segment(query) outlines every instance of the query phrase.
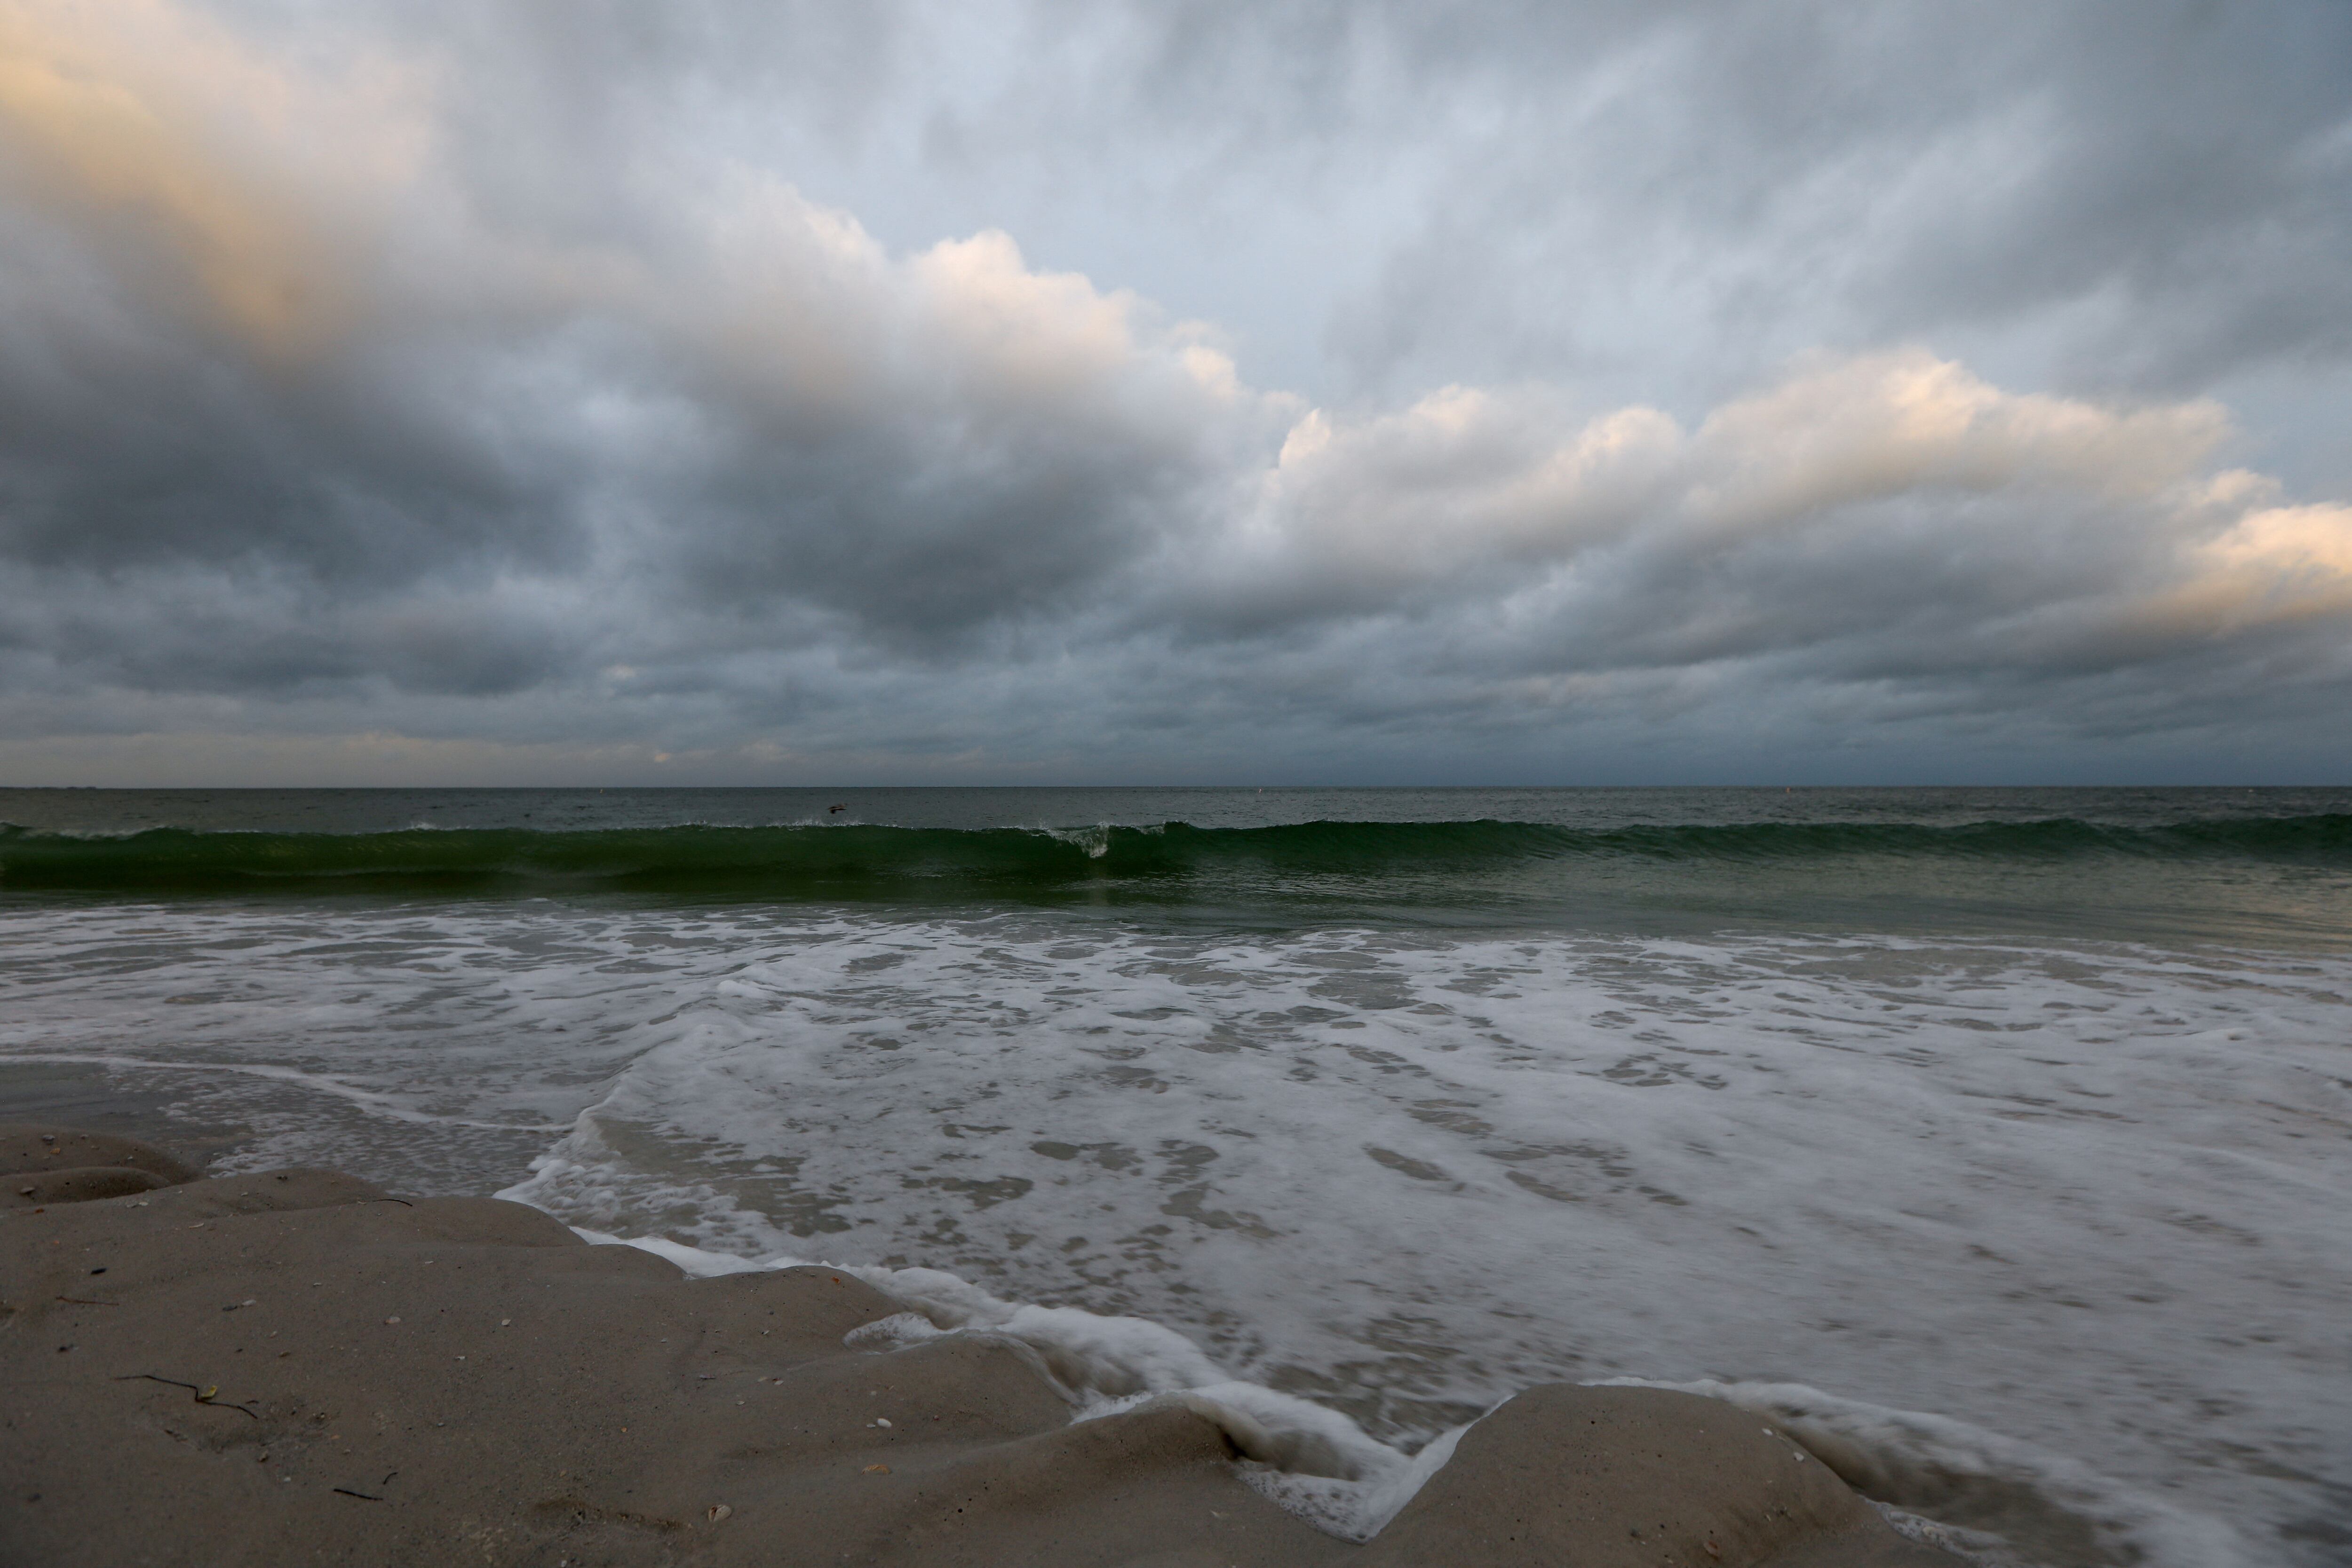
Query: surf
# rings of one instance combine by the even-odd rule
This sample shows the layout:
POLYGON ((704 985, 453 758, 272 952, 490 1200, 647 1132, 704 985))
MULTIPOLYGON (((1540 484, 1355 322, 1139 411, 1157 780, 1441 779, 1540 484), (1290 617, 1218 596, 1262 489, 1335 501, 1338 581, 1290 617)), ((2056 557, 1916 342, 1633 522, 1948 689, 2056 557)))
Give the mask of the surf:
POLYGON ((205 831, 173 827, 101 836, 0 825, 0 888, 104 891, 305 891, 375 887, 454 892, 571 887, 651 893, 845 897, 912 891, 1021 894, 1108 883, 1181 894, 1186 882, 1234 877, 1308 890, 1321 878, 1430 878, 1608 862, 1696 866, 1816 866, 1916 861, 2036 865, 2091 860, 2246 862, 2352 870, 2352 813, 2276 818, 2210 818, 2134 828, 2067 818, 1963 824, 1767 822, 1580 828, 1488 820, 1447 822, 1322 821, 1243 828, 1104 825, 1083 829, 908 827, 858 823, 547 830, 504 828, 346 832, 205 831))

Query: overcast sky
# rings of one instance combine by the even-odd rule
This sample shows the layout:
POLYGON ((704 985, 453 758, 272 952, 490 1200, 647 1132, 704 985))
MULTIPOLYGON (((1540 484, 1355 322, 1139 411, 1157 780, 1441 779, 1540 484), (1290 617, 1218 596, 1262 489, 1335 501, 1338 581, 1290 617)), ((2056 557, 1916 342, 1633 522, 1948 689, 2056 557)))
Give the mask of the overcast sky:
POLYGON ((1608 782, 2344 782, 2352 771, 2352 7, 2339 0, 1870 3, 890 0, 0 0, 0 783, 1608 782))

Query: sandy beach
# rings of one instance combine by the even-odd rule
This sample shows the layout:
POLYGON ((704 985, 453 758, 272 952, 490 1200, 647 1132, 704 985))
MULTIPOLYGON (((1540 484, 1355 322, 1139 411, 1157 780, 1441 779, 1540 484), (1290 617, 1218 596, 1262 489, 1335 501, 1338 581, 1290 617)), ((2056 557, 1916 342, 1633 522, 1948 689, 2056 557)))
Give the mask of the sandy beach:
POLYGON ((551 1565, 699 1563, 1366 1564, 1752 1564, 1930 1568, 1953 1559, 1900 1537, 1821 1461, 1734 1406, 1660 1390, 1552 1385, 1522 1393, 1471 1428, 1449 1460, 1373 1539, 1359 1545, 1319 1531, 1245 1485, 1249 1423, 1177 1400, 1080 1420, 1033 1351, 1005 1338, 960 1333, 877 1351, 843 1343, 906 1307, 849 1275, 810 1267, 697 1281, 642 1249, 589 1245, 538 1210, 493 1199, 404 1199, 334 1171, 287 1170, 207 1179, 176 1156, 131 1139, 57 1126, 1 1128, 0 1355, 6 1364, 0 1559, 5 1564, 456 1563, 551 1565))

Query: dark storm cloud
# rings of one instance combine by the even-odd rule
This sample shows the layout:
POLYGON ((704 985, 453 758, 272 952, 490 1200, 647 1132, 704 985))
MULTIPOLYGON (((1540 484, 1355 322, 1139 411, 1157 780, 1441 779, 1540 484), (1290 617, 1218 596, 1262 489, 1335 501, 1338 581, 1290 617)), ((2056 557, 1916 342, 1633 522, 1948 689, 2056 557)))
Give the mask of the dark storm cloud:
MULTIPOLYGON (((1439 127, 1470 122, 1417 225, 1391 246, 1376 283, 1337 317, 1336 344, 1372 385, 1493 374, 1497 352, 1516 371, 1556 375, 1563 363, 1618 381, 1628 361, 1655 380, 1660 358, 1703 362, 1664 372, 1715 395, 1781 353, 1945 333, 1993 341, 2022 330, 2082 388, 2178 393, 2274 356, 2341 361, 2352 342, 2352 284, 2336 260, 2352 238, 2352 12, 2328 5, 1969 7, 1772 5, 1715 7, 1662 17, 1619 48, 1538 34, 1535 58, 1457 78, 1459 49, 1423 80, 1439 127)), ((1509 29, 1467 28, 1506 51, 1530 44, 1509 29)))
POLYGON ((432 6, 337 11, 140 1, 0 5, 0 764, 27 776, 605 777, 676 765, 705 777, 1196 777, 1323 768, 1367 776, 1737 771, 1860 746, 1863 771, 1969 748, 2042 769, 2205 753, 2298 768, 2352 676, 2352 511, 2229 466, 2245 435, 2201 390, 2259 365, 2346 370, 2352 24, 2331 7, 2179 8, 1843 6, 432 6), (2038 392, 1917 345, 1946 340, 2042 373, 2038 392))

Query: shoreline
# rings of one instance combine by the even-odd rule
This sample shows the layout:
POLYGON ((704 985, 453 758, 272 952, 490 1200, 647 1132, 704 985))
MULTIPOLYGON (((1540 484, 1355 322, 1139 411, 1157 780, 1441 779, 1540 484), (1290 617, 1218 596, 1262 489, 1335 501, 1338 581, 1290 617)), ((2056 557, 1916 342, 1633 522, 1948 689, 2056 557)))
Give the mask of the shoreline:
POLYGON ((1247 1485, 1250 1425, 1211 1401, 1172 1396, 1082 1419, 1034 1353, 1003 1336, 950 1333, 908 1343, 857 1333, 908 1308, 847 1273, 805 1267, 698 1280, 638 1248, 591 1246, 540 1210, 491 1198, 403 1198, 341 1173, 295 1169, 210 1179, 162 1149, 110 1134, 19 1124, 0 1128, 0 1363, 7 1365, 0 1467, 10 1478, 0 1565, 143 1563, 836 1563, 1265 1564, 1708 1564, 1727 1568, 1950 1568, 1957 1559, 1902 1537, 1810 1453, 1733 1405, 1667 1390, 1550 1385, 1524 1392, 1485 1417, 1379 1532, 1360 1545, 1318 1530, 1247 1485))

